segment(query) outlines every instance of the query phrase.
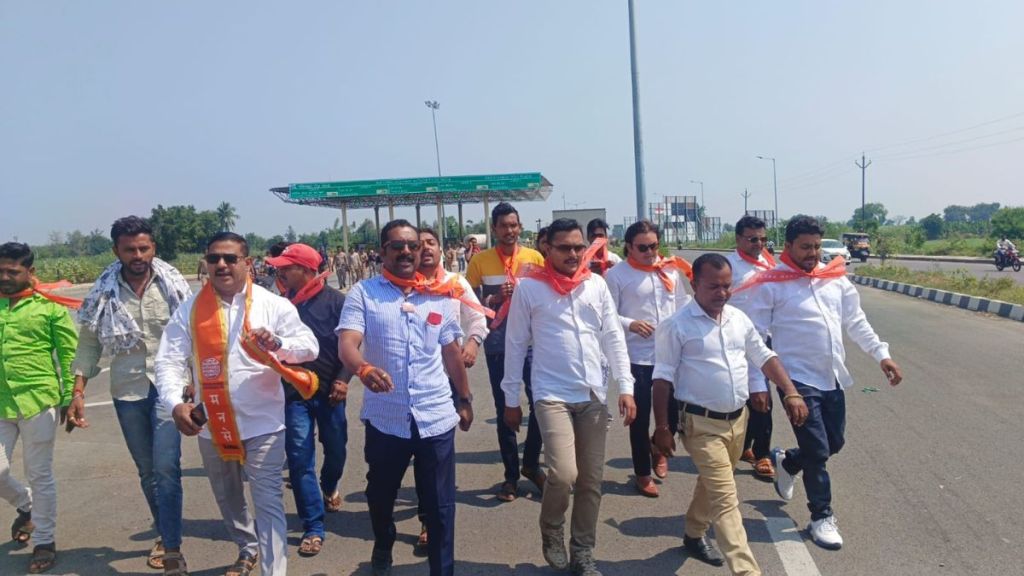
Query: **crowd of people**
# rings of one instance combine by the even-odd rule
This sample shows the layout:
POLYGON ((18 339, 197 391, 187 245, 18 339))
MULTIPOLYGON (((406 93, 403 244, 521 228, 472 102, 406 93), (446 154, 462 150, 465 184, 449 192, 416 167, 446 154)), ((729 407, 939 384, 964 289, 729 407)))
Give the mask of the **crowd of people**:
POLYGON ((85 393, 104 353, 110 356, 110 389, 116 414, 158 536, 145 562, 169 576, 188 575, 182 544, 181 436, 196 436, 202 463, 237 556, 226 575, 285 575, 289 557, 281 470, 286 470, 304 532, 296 553, 314 557, 324 548, 324 516, 343 506, 338 489, 347 458, 346 402, 353 375, 365 389, 358 415, 365 432, 366 495, 374 542, 370 564, 374 576, 390 574, 396 535, 394 502, 409 464, 413 464, 421 529, 417 545, 426 550, 431 576, 455 572, 455 434, 474 425, 474 398, 467 371, 484 355, 497 422, 495 429, 504 475, 495 497, 505 503, 520 497, 520 477, 542 496, 536 539, 547 564, 578 576, 600 576, 594 556, 611 405, 629 436, 636 493, 655 499, 679 440, 698 471, 681 541, 691 557, 746 575, 761 573, 744 531, 733 472, 744 459, 788 501, 802 478, 815 544, 834 550, 844 544, 834 517, 828 462, 845 443, 845 391, 853 382, 845 363, 843 333, 873 358, 893 386, 902 381, 901 371, 867 320, 841 258, 820 263, 822 228, 813 218, 797 217, 788 223, 780 259, 768 252, 765 222, 745 215, 735 226, 736 251, 726 256, 709 252, 691 262, 666 253, 658 226, 642 219, 625 230, 623 257, 610 249, 607 222, 557 219, 540 233, 535 248, 520 244, 522 225, 516 208, 502 201, 490 214, 495 246, 482 251, 475 240, 445 247, 435 231, 395 219, 381 229, 379 249, 340 251, 331 257, 303 243, 275 246, 262 262, 277 280, 268 289, 253 281, 253 258, 244 237, 225 231, 209 239, 201 268, 208 280, 194 293, 180 272, 158 258, 150 224, 134 215, 118 219, 111 228, 115 259, 80 303, 57 295, 34 278, 34 256, 27 244, 0 244, 0 496, 18 510, 11 530, 14 541, 34 545, 28 572, 43 573, 56 564, 57 493, 52 460, 57 427, 88 428, 85 393), (771 381, 796 435, 796 448, 772 448, 771 381), (13 477, 9 464, 17 439, 21 440, 27 487, 13 477), (315 438, 323 444, 324 457, 317 472, 315 438), (344 293, 326 284, 333 272, 344 293), (245 502, 243 480, 249 483, 252 503, 245 502), (526 426, 522 455, 517 438, 526 426))

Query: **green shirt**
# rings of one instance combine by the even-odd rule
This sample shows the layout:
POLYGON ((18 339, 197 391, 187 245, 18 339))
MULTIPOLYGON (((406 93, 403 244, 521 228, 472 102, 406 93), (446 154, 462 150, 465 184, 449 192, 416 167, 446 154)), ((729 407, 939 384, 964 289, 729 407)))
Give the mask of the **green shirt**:
POLYGON ((70 403, 73 386, 71 366, 77 344, 77 336, 71 316, 66 308, 37 294, 18 300, 12 309, 8 298, 0 298, 0 419, 29 418, 44 410, 57 406, 66 406, 70 403), (61 374, 66 375, 67 381, 62 383, 61 374))

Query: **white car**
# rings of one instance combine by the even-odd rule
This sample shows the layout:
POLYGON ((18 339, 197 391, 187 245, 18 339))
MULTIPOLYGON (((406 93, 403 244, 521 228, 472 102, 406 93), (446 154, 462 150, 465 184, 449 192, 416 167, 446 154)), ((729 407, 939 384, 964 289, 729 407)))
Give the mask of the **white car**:
POLYGON ((822 242, 821 257, 821 261, 825 263, 829 262, 837 256, 841 256, 848 262, 850 261, 851 257, 850 253, 844 244, 838 240, 834 239, 823 239, 822 242))

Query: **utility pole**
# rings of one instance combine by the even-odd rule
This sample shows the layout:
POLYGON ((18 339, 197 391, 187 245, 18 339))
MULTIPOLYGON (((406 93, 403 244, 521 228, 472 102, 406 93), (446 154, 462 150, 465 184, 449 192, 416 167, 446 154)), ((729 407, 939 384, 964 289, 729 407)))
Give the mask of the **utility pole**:
POLYGON ((638 72, 636 48, 636 38, 634 8, 634 0, 628 0, 629 32, 633 119, 635 175, 636 187, 636 208, 638 220, 644 218, 647 211, 644 175, 643 150, 639 102, 638 72))
POLYGON ((866 168, 871 165, 871 161, 867 161, 863 152, 862 153, 862 157, 859 163, 855 161, 855 165, 862 170, 862 202, 861 225, 861 232, 866 231, 866 223, 867 219, 865 209, 866 205, 865 200, 866 168))
POLYGON ((748 200, 751 195, 747 189, 745 189, 743 194, 740 195, 744 198, 744 216, 748 215, 748 200))

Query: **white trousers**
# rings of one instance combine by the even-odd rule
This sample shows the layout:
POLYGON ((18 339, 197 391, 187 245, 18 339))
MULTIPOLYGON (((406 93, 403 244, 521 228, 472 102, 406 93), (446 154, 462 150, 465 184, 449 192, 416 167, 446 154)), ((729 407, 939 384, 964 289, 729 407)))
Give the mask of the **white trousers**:
POLYGON ((57 426, 57 408, 49 408, 29 418, 0 419, 0 497, 15 507, 25 511, 31 510, 35 528, 32 539, 34 545, 53 544, 57 512, 57 492, 52 463, 57 426), (22 442, 24 473, 29 486, 24 485, 12 476, 10 463, 15 445, 20 436, 22 442))

